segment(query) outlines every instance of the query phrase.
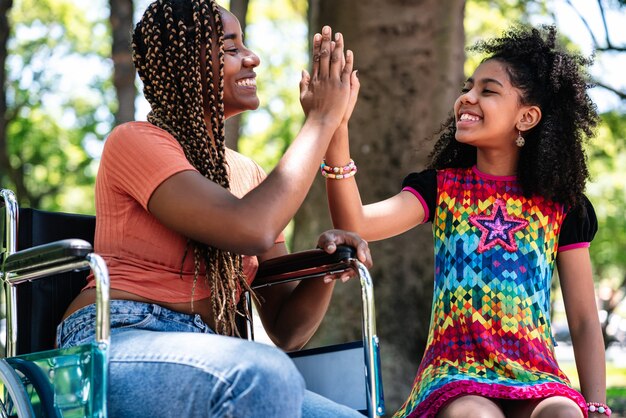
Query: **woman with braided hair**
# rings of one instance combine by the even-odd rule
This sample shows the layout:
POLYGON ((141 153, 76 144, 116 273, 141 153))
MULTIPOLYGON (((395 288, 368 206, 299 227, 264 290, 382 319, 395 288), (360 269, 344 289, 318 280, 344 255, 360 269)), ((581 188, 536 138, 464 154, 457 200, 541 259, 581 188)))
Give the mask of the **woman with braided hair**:
MULTIPOLYGON (((248 290, 259 261, 287 253, 281 233, 304 199, 335 129, 348 121, 354 105, 353 93, 358 85, 351 51, 344 52, 343 38, 326 27, 313 38, 316 52, 312 75, 304 71, 300 85, 301 101, 307 116, 302 129, 276 167, 267 177, 253 161, 225 147, 223 122, 229 117, 258 107, 254 72, 260 59, 244 45, 238 20, 213 0, 158 0, 149 5, 133 32, 133 58, 151 108, 147 122, 131 122, 116 127, 106 140, 96 183, 96 226, 95 249, 107 262, 111 280, 111 330, 109 414, 116 417, 348 417, 360 414, 304 390, 303 380, 288 357, 277 348, 236 338, 235 316, 251 314, 236 310, 241 291, 248 290)), ((260 318, 273 342, 285 351, 301 348, 317 329, 330 301, 334 280, 272 286, 257 293, 260 318)), ((79 345, 94 338, 94 283, 91 279, 69 308, 58 330, 58 347, 79 345)), ((358 258, 367 265, 372 264, 366 243, 354 234, 333 230, 322 234, 317 245, 332 253, 340 243, 356 246, 358 258)))

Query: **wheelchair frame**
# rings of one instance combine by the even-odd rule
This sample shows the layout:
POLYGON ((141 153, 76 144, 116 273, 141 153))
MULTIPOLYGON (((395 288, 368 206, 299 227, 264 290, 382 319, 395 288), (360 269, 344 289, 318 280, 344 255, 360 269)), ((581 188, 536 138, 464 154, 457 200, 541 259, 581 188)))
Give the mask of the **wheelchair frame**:
MULTIPOLYGON (((98 375, 99 384, 94 384, 91 393, 95 406, 93 417, 107 417, 106 405, 108 366, 108 348, 110 344, 109 307, 109 279, 107 267, 103 259, 92 251, 92 245, 84 240, 74 239, 62 240, 17 251, 17 232, 19 217, 18 205, 13 192, 6 189, 0 189, 0 194, 5 207, 6 249, 0 273, 5 290, 7 308, 6 324, 7 334, 5 359, 1 360, 3 365, 10 364, 12 368, 20 371, 25 377, 20 377, 16 372, 7 384, 14 386, 6 389, 15 397, 24 391, 23 381, 27 378, 33 384, 33 369, 19 364, 20 358, 27 358, 31 356, 32 361, 45 359, 47 355, 52 357, 66 354, 82 356, 84 349, 53 350, 16 357, 18 332, 17 325, 17 285, 29 281, 33 281, 55 274, 91 268, 96 282, 96 341, 92 344, 94 358, 90 360, 97 369, 94 373, 98 375)), ((58 413, 52 405, 43 405, 44 416, 57 417, 58 413)), ((32 409, 18 405, 18 414, 19 418, 32 416, 32 409)), ((4 376, 10 376, 10 369, 4 367, 4 376)))

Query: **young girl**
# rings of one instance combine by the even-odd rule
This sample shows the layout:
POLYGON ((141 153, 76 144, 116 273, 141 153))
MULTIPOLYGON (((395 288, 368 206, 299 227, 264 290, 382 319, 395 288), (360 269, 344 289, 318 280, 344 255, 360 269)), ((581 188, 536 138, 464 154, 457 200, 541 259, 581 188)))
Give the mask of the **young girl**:
POLYGON ((336 132, 321 169, 325 177, 334 226, 358 232, 367 240, 377 240, 397 235, 419 224, 432 222, 435 246, 435 277, 432 315, 427 346, 410 395, 395 417, 580 417, 590 415, 611 415, 605 403, 605 355, 596 306, 588 246, 597 229, 593 208, 583 193, 588 175, 582 140, 591 136, 598 119, 595 107, 588 95, 585 68, 591 61, 557 48, 554 27, 540 29, 517 28, 473 48, 488 55, 465 84, 454 106, 454 114, 445 126, 432 153, 428 170, 406 176, 401 193, 380 202, 362 206, 354 175, 356 167, 349 154, 347 127, 336 132), (550 322, 550 290, 555 262, 558 270, 582 391, 575 391, 556 361, 550 322))

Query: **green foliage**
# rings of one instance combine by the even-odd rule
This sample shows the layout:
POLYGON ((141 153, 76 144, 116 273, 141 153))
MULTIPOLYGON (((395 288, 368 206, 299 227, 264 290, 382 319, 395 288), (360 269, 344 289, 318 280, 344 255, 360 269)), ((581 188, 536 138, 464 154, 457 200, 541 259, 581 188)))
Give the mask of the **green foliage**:
POLYGON ((37 43, 42 43, 51 49, 58 48, 68 50, 74 53, 87 55, 96 54, 103 56, 109 53, 110 49, 109 33, 103 20, 89 16, 90 6, 88 2, 81 2, 69 0, 15 0, 11 18, 16 29, 23 28, 34 30, 44 30, 46 36, 33 39, 37 43))
POLYGON ((622 414, 618 416, 623 416, 626 412, 626 387, 622 386, 623 387, 611 387, 607 388, 607 403, 611 408, 614 414, 622 414))
POLYGON ((307 2, 303 0, 255 0, 250 2, 246 35, 246 44, 261 57, 261 64, 257 69, 257 83, 261 104, 258 110, 244 114, 244 130, 239 142, 240 151, 254 159, 267 170, 271 170, 299 131, 303 121, 303 115, 299 102, 299 85, 301 70, 307 67, 308 59, 308 38, 305 14, 307 2))
MULTIPOLYGON (((465 17, 464 21, 466 40, 466 45, 470 46, 482 39, 498 36, 514 22, 528 22, 527 4, 536 2, 529 1, 487 0, 473 0, 466 3, 465 17)), ((465 68, 465 74, 471 74, 481 61, 481 57, 476 55, 471 55, 466 59, 465 68)))
MULTIPOLYGON (((98 143, 109 129, 112 119, 110 109, 104 106, 107 95, 111 97, 110 66, 104 59, 110 54, 110 37, 104 18, 93 16, 88 4, 65 0, 16 0, 10 15, 12 27, 7 65, 8 81, 7 89, 8 119, 7 138, 11 169, 22 177, 27 190, 26 196, 17 195, 22 204, 45 209, 93 213, 93 186, 96 169, 93 157, 86 150, 90 143, 98 143)), ((0 175, 6 179, 4 169, 0 167, 0 175)))
POLYGON ((592 176, 592 181, 588 188, 588 194, 593 203, 597 214, 600 227, 597 235, 590 249, 594 267, 599 277, 618 281, 626 275, 626 254, 624 250, 626 246, 626 218, 623 212, 626 202, 626 115, 615 111, 602 115, 602 123, 589 149, 589 165, 592 176))

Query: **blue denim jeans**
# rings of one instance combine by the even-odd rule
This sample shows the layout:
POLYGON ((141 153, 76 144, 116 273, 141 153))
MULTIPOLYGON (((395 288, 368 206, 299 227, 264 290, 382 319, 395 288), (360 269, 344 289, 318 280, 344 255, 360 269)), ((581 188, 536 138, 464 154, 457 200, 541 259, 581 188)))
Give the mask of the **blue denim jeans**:
MULTIPOLYGON (((199 315, 189 315, 169 310, 157 305, 115 299, 111 304, 111 335, 108 407, 109 416, 130 418, 137 417, 175 417, 180 418, 211 417, 266 418, 275 417, 296 418, 363 417, 359 413, 306 390, 301 376, 288 356, 280 350, 265 344, 215 334, 201 319, 199 315)), ((90 305, 75 312, 59 325, 57 331, 57 345, 64 348, 91 342, 95 336, 95 305, 90 305)))

